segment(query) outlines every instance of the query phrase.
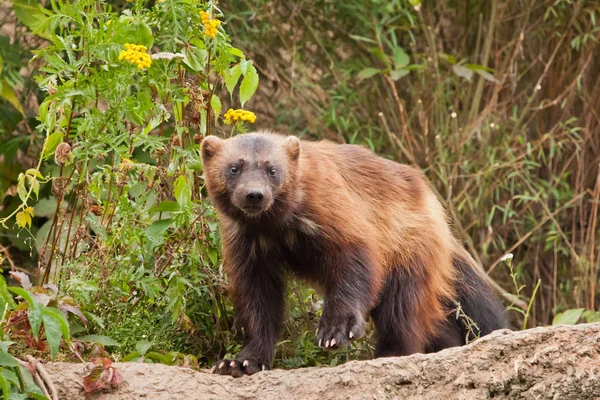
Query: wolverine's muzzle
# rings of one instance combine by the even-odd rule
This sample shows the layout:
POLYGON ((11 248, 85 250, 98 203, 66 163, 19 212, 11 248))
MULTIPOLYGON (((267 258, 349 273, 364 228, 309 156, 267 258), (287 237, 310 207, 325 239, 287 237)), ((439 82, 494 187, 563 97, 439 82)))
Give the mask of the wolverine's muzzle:
POLYGON ((251 187, 249 188, 239 188, 234 195, 234 205, 247 214, 253 216, 257 215, 266 210, 269 209, 272 204, 272 194, 270 190, 263 188, 251 187))

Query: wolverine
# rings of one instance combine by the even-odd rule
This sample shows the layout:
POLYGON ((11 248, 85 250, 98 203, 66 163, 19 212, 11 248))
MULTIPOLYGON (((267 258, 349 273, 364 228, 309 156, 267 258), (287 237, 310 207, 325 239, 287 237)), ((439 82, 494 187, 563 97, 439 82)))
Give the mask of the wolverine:
POLYGON ((375 357, 400 356, 464 345, 466 341, 506 327, 504 309, 470 255, 452 234, 446 213, 423 174, 414 168, 385 159, 358 145, 338 144, 327 141, 313 142, 269 132, 245 133, 225 140, 211 135, 202 140, 201 150, 206 188, 219 216, 223 251, 223 264, 229 281, 238 327, 244 332, 244 346, 234 360, 218 360, 210 372, 237 377, 270 369, 285 307, 285 280, 290 273, 305 280, 323 293, 324 305, 316 336, 318 345, 327 349, 338 349, 361 337, 365 331, 365 319, 370 315, 374 323, 376 342, 375 357))

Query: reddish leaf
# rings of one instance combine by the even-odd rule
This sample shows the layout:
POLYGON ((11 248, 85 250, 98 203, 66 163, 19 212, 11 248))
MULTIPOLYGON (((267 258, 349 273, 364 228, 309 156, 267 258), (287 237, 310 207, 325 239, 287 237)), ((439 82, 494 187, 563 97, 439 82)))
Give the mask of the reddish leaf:
POLYGON ((23 289, 27 290, 32 287, 32 285, 28 276, 28 275, 23 272, 13 271, 9 272, 13 279, 17 280, 23 288, 23 289))
POLYGON ((111 383, 112 387, 117 388, 122 384, 124 380, 122 375, 115 367, 111 367, 111 368, 113 371, 113 377, 111 381, 111 383))
POLYGON ((92 360, 92 368, 90 373, 82 379, 85 393, 90 393, 102 389, 110 387, 108 386, 115 388, 122 384, 123 380, 122 376, 116 368, 112 366, 112 361, 106 357, 99 357, 92 360))
POLYGON ((46 294, 42 293, 34 293, 34 296, 37 301, 45 307, 49 305, 48 304, 54 299, 52 297, 46 294))
POLYGON ((102 378, 105 372, 103 366, 97 366, 92 369, 90 373, 83 378, 83 385, 85 393, 90 393, 106 387, 108 382, 102 378))
POLYGON ((60 304, 58 308, 63 312, 68 315, 68 311, 77 316, 78 316, 81 321, 82 321, 83 325, 87 325, 88 321, 87 319, 81 311, 79 307, 74 306, 67 304, 60 304))
POLYGON ((52 290, 54 293, 52 294, 56 295, 58 292, 59 291, 57 286, 55 284, 49 283, 43 286, 44 288, 52 290))
POLYGON ((110 358, 106 357, 95 357, 97 358, 93 358, 91 361, 93 364, 102 366, 105 370, 106 369, 112 365, 112 361, 110 358))

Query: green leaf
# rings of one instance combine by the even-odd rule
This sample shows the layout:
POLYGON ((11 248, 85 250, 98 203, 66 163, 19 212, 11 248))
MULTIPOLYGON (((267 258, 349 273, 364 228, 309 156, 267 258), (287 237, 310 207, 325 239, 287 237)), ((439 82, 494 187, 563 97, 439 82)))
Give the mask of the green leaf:
POLYGON ((359 81, 369 78, 381 72, 382 71, 376 68, 370 68, 370 67, 362 70, 358 73, 357 77, 359 81))
POLYGON ((464 66, 457 64, 452 67, 453 71, 455 74, 468 80, 469 82, 471 79, 473 74, 472 70, 464 66))
POLYGON ((150 209, 151 212, 176 212, 181 211, 181 207, 180 206, 177 202, 169 201, 163 201, 158 205, 150 209))
POLYGON ((20 102, 14 90, 10 87, 6 81, 2 79, 0 82, 0 97, 5 99, 11 104, 25 117, 25 113, 23 107, 20 102))
POLYGON ((60 132, 55 132, 49 135, 46 140, 44 146, 42 154, 43 159, 46 160, 53 156, 55 151, 59 144, 63 142, 63 133, 59 131, 60 132))
MULTIPOLYGON (((60 329, 65 340, 70 347, 71 343, 69 324, 66 315, 60 310, 56 308, 52 307, 47 307, 43 309, 44 316, 51 317, 58 322, 60 329)), ((46 321, 46 319, 43 320, 46 321)))
POLYGON ((211 99, 211 107, 215 116, 216 116, 220 115, 222 107, 222 105, 220 99, 217 95, 213 95, 211 99))
POLYGON ((185 57, 183 61, 185 65, 186 65, 195 72, 199 72, 204 70, 207 60, 207 51, 193 46, 189 46, 183 50, 185 57))
POLYGON ((40 184, 38 180, 34 178, 31 178, 30 180, 30 184, 32 188, 34 194, 35 194, 37 200, 39 197, 39 192, 40 184))
POLYGON ((29 306, 28 312, 28 316, 33 336, 37 340, 39 331, 42 323, 44 306, 36 301, 30 293, 23 289, 18 287, 10 287, 7 289, 24 298, 27 302, 29 306))
POLYGON ((162 219, 153 222, 146 230, 146 237, 150 240, 154 242, 161 242, 163 238, 164 234, 167 230, 172 224, 174 220, 168 219, 162 219))
POLYGON ((244 75, 246 74, 248 65, 251 65, 252 63, 253 62, 245 59, 241 59, 239 64, 241 73, 244 75))
POLYGON ((585 310, 584 308, 580 308, 576 309, 571 309, 566 311, 562 313, 557 314, 553 319, 552 324, 553 326, 560 325, 575 325, 585 310))
POLYGON ((30 142, 28 136, 18 136, 11 139, 3 141, 2 146, 0 146, 0 154, 3 154, 7 159, 11 159, 16 156, 19 149, 25 149, 29 146, 30 142))
POLYGON ((191 194, 189 186, 187 179, 184 175, 180 175, 177 179, 175 183, 174 195, 177 201, 181 208, 185 208, 191 205, 191 194))
POLYGON ((51 352, 52 359, 54 360, 58 352, 59 347, 62 333, 61 332, 60 323, 52 316, 44 314, 43 317, 45 332, 46 339, 50 348, 51 352))
POLYGON ((10 399, 10 386, 3 374, 4 371, 0 368, 0 387, 2 391, 3 397, 3 399, 10 399))
POLYGON ((349 37, 357 41, 360 41, 373 44, 374 44, 378 43, 373 39, 357 35, 349 35, 349 37))
POLYGON ((15 358, 7 352, 3 351, 0 351, 0 366, 7 367, 17 367, 20 365, 19 364, 15 358))
POLYGON ((12 0, 13 5, 13 9, 19 21, 29 28, 31 31, 39 36, 50 40, 51 38, 48 32, 40 31, 41 26, 42 26, 47 18, 40 9, 40 1, 36 0, 12 0))
POLYGON ((122 16, 119 22, 119 28, 115 27, 115 31, 114 42, 123 44, 128 43, 142 44, 151 49, 154 40, 151 28, 145 23, 141 23, 135 18, 131 16, 122 16))
POLYGON ((395 47, 393 50, 393 60, 397 68, 408 66, 410 59, 409 57, 401 47, 395 47))
MULTIPOLYGON (((4 277, 0 275, 0 295, 4 300, 4 301, 8 303, 8 304, 11 310, 12 309, 16 308, 16 304, 12 296, 9 292, 4 277)), ((3 313, 4 309, 2 309, 3 313)))
POLYGON ((498 82, 496 78, 490 73, 485 70, 481 69, 476 69, 475 72, 481 76, 486 80, 492 82, 498 82))
POLYGON ((234 47, 230 47, 229 49, 229 53, 233 55, 238 57, 243 58, 244 56, 243 52, 239 49, 234 47))
POLYGON ((25 393, 29 396, 37 400, 51 400, 47 397, 38 389, 38 391, 37 391, 30 390, 25 393))
POLYGON ((142 356, 139 352, 135 351, 133 352, 128 354, 124 356, 121 360, 121 362, 129 362, 134 361, 136 360, 142 356))
MULTIPOLYGON (((19 386, 19 379, 17 375, 14 371, 14 369, 8 368, 3 368, 2 370, 2 374, 7 380, 10 384, 17 386, 19 386)), ((10 399, 12 400, 14 397, 14 392, 10 399)))
POLYGON ((410 71, 407 69, 404 68, 400 69, 391 71, 390 76, 392 80, 396 81, 401 78, 409 74, 410 71))
POLYGON ((145 355, 148 350, 152 347, 152 343, 146 340, 141 340, 136 343, 136 351, 141 355, 145 355))
POLYGON ((447 61, 453 65, 457 63, 457 61, 455 57, 451 55, 444 53, 438 53, 438 56, 443 59, 447 61))
POLYGON ((56 210, 57 202, 56 197, 49 197, 40 199, 34 207, 36 217, 48 217, 53 216, 56 210))
POLYGON ((115 340, 108 336, 98 335, 87 335, 76 339, 85 342, 91 342, 99 344, 105 346, 120 346, 121 344, 115 340))
POLYGON ((29 308, 28 317, 30 324, 32 333, 35 339, 37 340, 40 328, 42 323, 43 317, 43 312, 44 306, 37 302, 35 302, 33 308, 29 308))
POLYGON ((258 86, 259 82, 259 77, 255 67, 253 65, 249 65, 245 74, 244 78, 241 83, 239 96, 242 107, 254 94, 258 86))
POLYGON ((36 302, 32 294, 28 292, 22 288, 18 287, 14 287, 10 286, 12 287, 8 287, 8 290, 22 297, 28 304, 31 310, 32 307, 33 308, 36 302))
POLYGON ((213 265, 217 265, 218 255, 218 254, 216 249, 212 247, 208 247, 206 250, 206 252, 213 265))
POLYGON ((24 173, 29 176, 38 178, 43 180, 44 178, 44 177, 38 170, 34 168, 30 168, 24 173))
POLYGON ((233 95, 233 91, 238 82, 242 72, 241 69, 240 64, 237 64, 227 70, 225 70, 223 76, 225 81, 226 87, 230 95, 230 99, 233 95))
POLYGON ((374 47, 369 50, 374 56, 385 64, 388 68, 390 67, 390 63, 391 61, 389 56, 383 52, 380 48, 376 47, 374 47))

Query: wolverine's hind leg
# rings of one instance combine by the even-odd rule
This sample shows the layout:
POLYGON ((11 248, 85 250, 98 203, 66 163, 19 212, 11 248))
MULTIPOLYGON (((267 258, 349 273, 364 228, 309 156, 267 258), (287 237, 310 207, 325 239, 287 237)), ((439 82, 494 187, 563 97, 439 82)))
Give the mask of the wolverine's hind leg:
POLYGON ((374 320, 377 342, 375 352, 375 357, 403 356, 424 351, 427 344, 428 319, 432 317, 423 314, 423 303, 427 303, 427 277, 400 267, 390 272, 386 279, 378 304, 373 310, 371 314, 374 320))

